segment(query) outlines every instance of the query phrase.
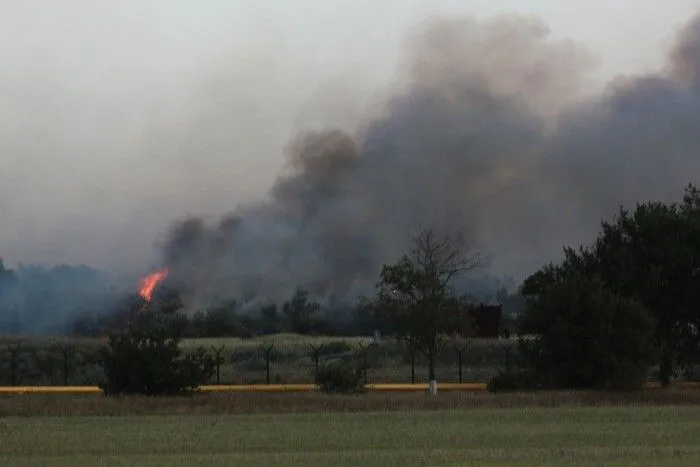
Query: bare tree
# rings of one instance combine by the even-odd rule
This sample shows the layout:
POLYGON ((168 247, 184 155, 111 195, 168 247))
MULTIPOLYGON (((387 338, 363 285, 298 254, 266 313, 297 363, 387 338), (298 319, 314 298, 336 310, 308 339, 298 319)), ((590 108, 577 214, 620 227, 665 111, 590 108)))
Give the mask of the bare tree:
POLYGON ((462 329, 467 318, 465 302, 455 293, 454 280, 462 274, 486 264, 486 260, 466 241, 463 235, 440 235, 431 229, 422 230, 412 239, 413 246, 409 254, 403 255, 396 264, 383 266, 379 282, 377 286, 376 305, 377 309, 388 314, 396 329, 397 338, 407 343, 427 356, 429 368, 429 377, 431 394, 436 394, 435 360, 438 352, 448 338, 462 329))

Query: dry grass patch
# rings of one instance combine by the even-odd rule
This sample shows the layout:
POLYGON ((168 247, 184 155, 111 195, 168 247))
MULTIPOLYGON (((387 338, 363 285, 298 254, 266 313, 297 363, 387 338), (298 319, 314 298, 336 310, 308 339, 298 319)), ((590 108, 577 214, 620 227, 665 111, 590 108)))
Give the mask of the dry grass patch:
POLYGON ((479 408, 540 408, 638 406, 691 406, 700 405, 700 390, 660 390, 656 389, 629 393, 613 393, 589 391, 499 394, 466 392, 444 392, 433 398, 421 393, 368 393, 360 395, 324 395, 319 393, 255 394, 199 394, 189 397, 170 397, 156 398, 139 396, 117 397, 106 397, 98 395, 83 395, 39 394, 0 396, 0 416, 65 416, 88 415, 106 416, 188 414, 262 414, 406 411, 448 410, 479 408))

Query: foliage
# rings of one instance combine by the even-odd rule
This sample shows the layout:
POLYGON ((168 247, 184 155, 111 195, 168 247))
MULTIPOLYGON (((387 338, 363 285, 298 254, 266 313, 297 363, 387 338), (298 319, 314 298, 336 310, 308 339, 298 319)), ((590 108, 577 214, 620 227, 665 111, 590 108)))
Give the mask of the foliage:
POLYGON ((105 374, 105 381, 100 387, 105 395, 132 394, 157 395, 176 395, 190 392, 206 381, 213 373, 215 362, 200 346, 193 355, 182 356, 179 339, 171 336, 164 327, 154 326, 141 326, 128 329, 123 332, 110 335, 108 345, 101 353, 101 360, 105 374))
POLYGON ((310 301, 308 297, 308 291, 298 288, 292 298, 284 303, 282 310, 288 321, 291 332, 303 334, 309 333, 312 329, 314 324, 313 320, 314 316, 318 311, 320 307, 319 303, 310 301))
POLYGON ((700 300, 700 236, 700 193, 691 185, 686 188, 682 203, 649 202, 637 205, 633 211, 621 209, 613 222, 602 222, 602 231, 592 246, 579 251, 567 250, 565 263, 557 269, 550 265, 532 277, 524 286, 525 291, 536 292, 575 270, 588 277, 598 276, 608 289, 625 298, 639 303, 650 312, 656 323, 653 339, 661 351, 660 380, 669 385, 674 368, 684 356, 697 352, 697 330, 700 325, 700 317, 697 306, 700 300))
POLYGON ((324 364, 319 367, 317 383, 323 393, 354 393, 363 391, 363 376, 362 369, 355 366, 352 362, 345 359, 337 359, 324 364))
POLYGON ((530 367, 548 384, 556 387, 579 388, 608 388, 615 389, 640 387, 648 378, 649 368, 655 357, 654 334, 655 322, 645 307, 633 299, 626 298, 609 290, 598 275, 591 276, 578 269, 570 252, 569 259, 560 268, 548 267, 531 277, 525 284, 524 291, 531 294, 528 299, 528 307, 523 324, 525 329, 535 334, 535 338, 529 344, 530 367), (543 282, 544 276, 548 278, 548 285, 543 282))
POLYGON ((271 304, 273 305, 263 306, 260 311, 262 323, 262 334, 274 334, 280 332, 280 319, 276 304, 271 304))
POLYGON ((466 303, 455 294, 453 281, 460 275, 483 264, 483 260, 480 255, 471 253, 469 245, 465 243, 462 237, 440 236, 431 230, 423 230, 413 240, 414 245, 410 254, 402 256, 396 264, 383 266, 377 288, 376 308, 386 314, 394 325, 397 337, 426 355, 428 359, 430 381, 435 380, 435 358, 439 350, 448 338, 459 330, 467 320, 467 312, 466 303))
POLYGON ((591 249, 592 263, 605 282, 623 295, 637 300, 646 306, 656 319, 655 337, 662 351, 660 379, 666 384, 670 383, 674 365, 682 352, 682 343, 689 340, 689 332, 700 324, 697 304, 700 298, 700 195, 695 187, 691 185, 686 188, 682 202, 668 205, 656 202, 638 204, 632 212, 621 209, 614 222, 603 224, 603 231, 591 249))
MULTIPOLYGON (((653 335, 648 338, 658 348, 661 357, 659 378, 664 385, 670 384, 674 369, 680 362, 690 366, 690 360, 697 360, 700 340, 700 316, 697 305, 700 301, 700 209, 700 192, 690 184, 685 191, 682 202, 667 204, 656 202, 638 203, 632 211, 621 208, 612 222, 602 222, 602 230, 592 245, 578 250, 566 249, 564 262, 558 266, 549 265, 527 279, 522 288, 523 294, 535 296, 577 274, 586 279, 596 281, 607 290, 608 298, 618 306, 617 310, 626 309, 630 317, 636 313, 631 309, 642 307, 651 315, 655 324, 653 335)), ((523 323, 522 332, 533 332, 531 323, 523 323)), ((630 375, 641 370, 634 365, 625 369, 630 375)), ((640 343, 643 355, 649 350, 649 346, 640 343)), ((639 328, 631 328, 626 333, 642 332, 639 328)))
POLYGON ((187 324, 186 336, 190 337, 220 337, 233 336, 248 337, 252 335, 251 327, 244 316, 236 314, 236 302, 232 300, 219 306, 213 307, 204 311, 199 311, 194 314, 187 324))

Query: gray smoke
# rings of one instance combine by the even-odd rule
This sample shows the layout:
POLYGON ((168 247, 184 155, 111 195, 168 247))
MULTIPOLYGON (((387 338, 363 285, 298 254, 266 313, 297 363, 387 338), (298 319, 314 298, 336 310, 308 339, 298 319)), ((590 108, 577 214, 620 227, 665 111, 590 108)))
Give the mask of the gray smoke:
POLYGON ((595 61, 591 55, 573 42, 549 40, 546 27, 531 18, 505 16, 483 21, 465 18, 434 21, 409 38, 396 88, 379 111, 367 116, 358 128, 322 129, 301 134, 286 147, 287 166, 263 201, 236 207, 214 227, 195 217, 176 223, 169 232, 163 258, 195 303, 230 296, 251 300, 284 300, 300 285, 318 299, 354 300, 358 294, 371 291, 382 263, 394 260, 409 247, 409 233, 422 226, 467 232, 477 249, 492 256, 491 272, 520 278, 561 253, 562 245, 590 242, 602 218, 610 216, 618 207, 649 199, 673 200, 688 182, 697 182, 700 154, 700 16, 693 19, 679 34, 667 73, 621 79, 610 84, 601 96, 585 96, 586 78, 595 61))

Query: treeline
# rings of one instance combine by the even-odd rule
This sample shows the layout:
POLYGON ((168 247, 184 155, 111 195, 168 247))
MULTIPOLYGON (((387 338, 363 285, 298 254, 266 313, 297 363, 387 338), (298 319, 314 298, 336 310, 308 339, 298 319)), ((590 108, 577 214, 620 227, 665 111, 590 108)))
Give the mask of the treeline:
MULTIPOLYGON (((181 338, 207 338, 230 337, 250 338, 281 333, 322 336, 370 336, 377 332, 383 335, 393 335, 396 330, 391 320, 379 310, 360 300, 355 306, 340 306, 322 310, 320 304, 310 299, 307 290, 298 288, 293 296, 279 306, 274 304, 262 306, 256 311, 242 306, 234 299, 213 307, 188 314, 182 311, 182 302, 176 291, 163 287, 158 290, 151 303, 147 303, 137 295, 129 296, 110 312, 83 313, 75 318, 66 333, 78 337, 99 337, 120 329, 131 323, 144 323, 156 321, 169 329, 170 335, 181 338)), ((507 329, 515 330, 524 308, 524 300, 519 294, 509 294, 504 288, 496 293, 504 309, 504 324, 507 329)), ((480 304, 476 297, 468 297, 469 303, 480 304)))
MULTIPOLYGON (((116 279, 100 271, 84 266, 61 265, 49 268, 37 265, 20 265, 14 269, 7 268, 0 258, 0 335, 46 335, 69 334, 80 336, 98 336, 115 329, 147 305, 127 281, 116 279)), ((176 291, 168 290, 167 286, 158 288, 155 302, 149 305, 148 310, 152 312, 161 310, 177 323, 178 334, 188 337, 219 337, 223 336, 244 337, 287 332, 344 336, 349 335, 370 335, 377 329, 383 332, 388 331, 386 322, 360 306, 341 304, 324 308, 309 299, 306 291, 302 289, 282 303, 252 309, 249 305, 233 299, 196 312, 181 313, 182 305, 176 291)), ((517 293, 512 293, 515 283, 509 278, 502 279, 484 274, 468 278, 460 285, 474 303, 494 300, 502 303, 511 324, 522 312, 525 303, 517 293)))

